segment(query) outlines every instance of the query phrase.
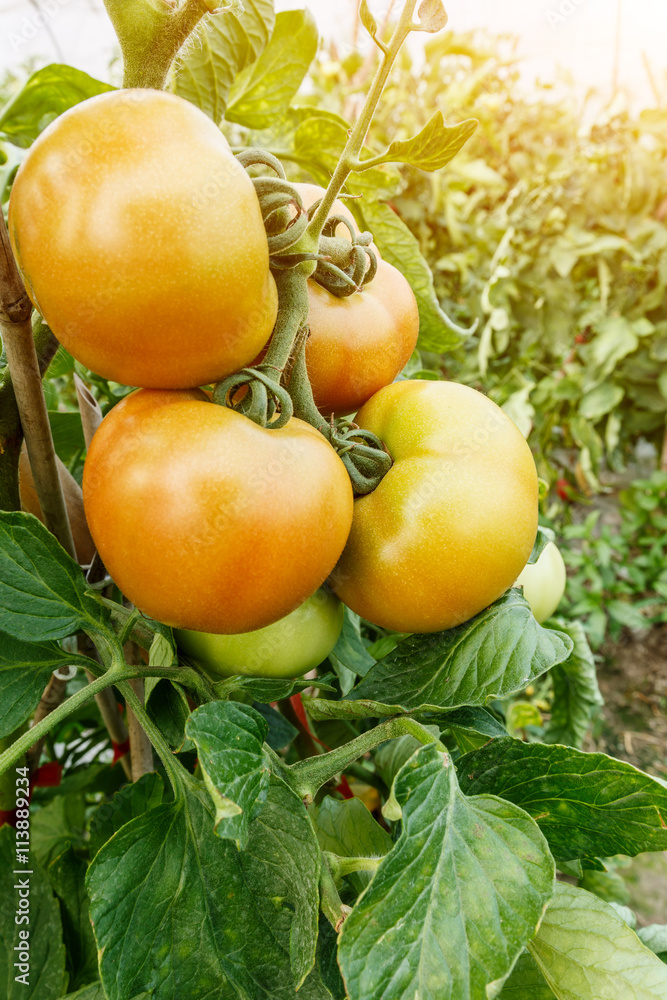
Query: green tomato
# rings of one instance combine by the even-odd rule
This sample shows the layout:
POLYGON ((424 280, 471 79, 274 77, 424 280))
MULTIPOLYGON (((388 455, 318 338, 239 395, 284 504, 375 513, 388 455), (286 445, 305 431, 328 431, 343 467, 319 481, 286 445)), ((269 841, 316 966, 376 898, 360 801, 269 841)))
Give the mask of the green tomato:
POLYGON ((530 605, 536 619, 540 624, 552 616, 555 612, 564 594, 566 583, 566 570, 562 555, 554 542, 549 542, 535 563, 526 565, 516 582, 516 586, 522 586, 525 598, 530 605))
POLYGON ((236 635, 213 634, 186 630, 173 630, 179 648, 210 674, 225 677, 238 675, 292 678, 301 676, 321 663, 331 652, 341 633, 344 617, 344 606, 334 595, 324 590, 319 590, 287 616, 270 625, 258 630, 236 635))

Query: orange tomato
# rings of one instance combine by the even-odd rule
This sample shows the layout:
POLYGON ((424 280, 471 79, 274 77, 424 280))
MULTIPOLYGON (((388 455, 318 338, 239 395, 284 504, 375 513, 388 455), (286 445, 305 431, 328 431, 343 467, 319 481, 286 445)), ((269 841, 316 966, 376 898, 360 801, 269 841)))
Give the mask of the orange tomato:
POLYGON ((239 413, 212 403, 198 390, 176 391, 141 390, 128 396, 109 413, 96 433, 86 460, 83 484, 84 502, 90 530, 107 569, 123 593, 143 612, 177 628, 233 635, 262 628, 287 615, 314 593, 334 567, 348 537, 352 515, 352 489, 345 467, 324 437, 312 427, 294 418, 284 429, 263 429, 239 413))
POLYGON ((82 363, 102 376, 124 384, 163 388, 188 387, 211 383, 251 362, 270 336, 277 313, 277 291, 268 265, 268 245, 255 188, 218 128, 198 108, 174 95, 152 90, 121 90, 100 95, 78 104, 53 122, 30 149, 17 175, 10 200, 9 225, 13 248, 32 300, 63 345, 82 363))
POLYGON ((469 387, 449 382, 406 380, 383 388, 358 412, 357 423, 381 437, 395 462, 373 493, 356 500, 351 535, 331 581, 337 595, 355 612, 376 625, 401 632, 432 632, 452 628, 479 613, 513 585, 533 549, 538 523, 538 480, 532 453, 518 428, 494 402, 469 387))

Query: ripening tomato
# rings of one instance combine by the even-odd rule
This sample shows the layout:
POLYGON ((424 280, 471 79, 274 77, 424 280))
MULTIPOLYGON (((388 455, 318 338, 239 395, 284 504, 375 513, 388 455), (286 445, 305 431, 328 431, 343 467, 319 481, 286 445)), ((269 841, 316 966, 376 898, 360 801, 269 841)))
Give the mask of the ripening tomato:
POLYGON ((406 380, 383 388, 358 412, 357 423, 381 437, 395 462, 374 493, 356 500, 352 530, 345 550, 331 580, 336 593, 354 611, 374 624, 401 632, 433 632, 457 626, 485 608, 513 584, 531 552, 537 532, 538 483, 535 465, 528 445, 515 424, 489 398, 465 386, 449 382, 406 380))
POLYGON ((299 677, 316 667, 329 655, 339 638, 344 620, 344 608, 340 601, 327 590, 320 589, 301 605, 285 617, 264 628, 239 635, 221 635, 176 629, 175 636, 179 648, 213 676, 227 677, 237 675, 289 678, 299 677))
MULTIPOLYGON (((326 189, 315 184, 302 182, 293 183, 293 187, 297 190, 301 197, 304 208, 308 209, 323 198, 326 192, 326 189)), ((354 226, 355 230, 358 229, 354 216, 344 202, 340 199, 336 199, 333 204, 330 215, 339 215, 345 218, 354 226)), ((341 224, 337 227, 336 234, 338 237, 350 239, 350 233, 345 225, 341 224)))
POLYGON ((516 586, 521 586, 525 597, 530 605, 536 619, 540 624, 552 616, 556 611, 564 594, 566 585, 566 567, 562 556, 558 548, 553 542, 548 542, 535 564, 525 565, 516 582, 516 586))
POLYGON ((416 345, 419 329, 419 316, 416 300, 409 283, 399 271, 387 262, 379 259, 377 274, 362 290, 344 298, 335 296, 311 278, 308 282, 310 335, 306 347, 306 362, 316 404, 324 415, 353 413, 381 388, 391 383, 411 357, 416 345))
POLYGON ((167 391, 141 390, 125 398, 104 419, 93 440, 85 463, 83 483, 84 503, 90 531, 108 571, 123 593, 142 611, 165 624, 197 631, 234 634, 259 629, 285 616, 314 593, 331 571, 347 540, 352 516, 352 489, 345 467, 324 437, 308 424, 294 418, 284 429, 263 429, 239 413, 211 403, 200 390, 167 391))
POLYGON ((176 96, 151 89, 111 91, 76 105, 53 122, 30 149, 16 177, 10 201, 9 226, 12 245, 32 300, 61 342, 81 362, 102 376, 125 384, 162 388, 192 387, 213 382, 252 361, 271 334, 277 312, 277 291, 268 266, 268 243, 254 186, 216 125, 195 106, 176 96))

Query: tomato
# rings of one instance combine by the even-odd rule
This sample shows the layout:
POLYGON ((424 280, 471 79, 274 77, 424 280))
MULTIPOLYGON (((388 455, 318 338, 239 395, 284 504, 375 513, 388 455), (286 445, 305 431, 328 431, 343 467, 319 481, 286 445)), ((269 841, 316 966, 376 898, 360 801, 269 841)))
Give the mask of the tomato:
POLYGON ((552 616, 556 611, 564 594, 566 585, 566 567, 562 556, 558 548, 553 542, 549 542, 540 555, 536 563, 525 566, 516 581, 516 586, 521 586, 535 617, 540 624, 552 616))
MULTIPOLYGON (((293 183, 293 187, 297 190, 301 197, 304 208, 308 209, 323 198, 326 192, 326 189, 315 184, 300 182, 293 183)), ((340 215, 349 221, 353 226, 355 230, 359 229, 352 213, 342 200, 336 199, 333 204, 330 215, 340 215)), ((341 224, 337 227, 336 235, 341 238, 351 239, 350 233, 345 225, 341 224)))
POLYGON ((318 590, 314 595, 285 617, 265 628, 239 635, 220 635, 191 631, 176 630, 175 635, 179 648, 194 660, 210 674, 224 677, 242 675, 291 678, 301 676, 320 664, 331 652, 341 633, 344 617, 343 604, 327 590, 318 590))
POLYGON ((387 262, 380 260, 375 278, 359 292, 343 299, 335 296, 312 279, 308 281, 310 334, 306 349, 306 362, 316 404, 324 415, 353 413, 381 388, 389 384, 407 363, 415 348, 419 330, 419 318, 416 300, 408 282, 399 271, 387 262))
POLYGON ((277 292, 268 265, 268 245, 255 189, 218 128, 198 108, 174 95, 149 89, 108 92, 76 105, 52 123, 30 149, 16 177, 10 201, 9 222, 12 245, 32 300, 61 342, 80 362, 104 377, 126 384, 162 388, 188 387, 211 383, 252 361, 271 334, 277 312, 277 292))
POLYGON ((124 594, 144 613, 174 627, 217 633, 240 633, 259 629, 285 616, 317 590, 335 565, 349 533, 353 509, 352 489, 345 467, 324 437, 309 425, 295 418, 282 429, 264 429, 236 411, 212 404, 200 390, 165 391, 143 389, 129 395, 109 413, 94 436, 85 464, 83 483, 84 504, 90 531, 109 573, 124 594))
POLYGON ((353 610, 376 625, 402 632, 432 632, 451 628, 476 615, 511 586, 531 553, 537 532, 538 483, 535 465, 528 445, 515 424, 488 398, 466 386, 448 382, 407 380, 382 388, 357 414, 357 423, 381 437, 395 462, 374 493, 356 500, 352 530, 345 550, 331 581, 338 596, 353 610))
MULTIPOLYGON (((306 362, 316 404, 324 415, 353 413, 381 388, 390 383, 404 367, 415 349, 419 330, 419 318, 416 300, 408 282, 396 268, 381 259, 374 247, 378 260, 378 270, 374 279, 359 292, 344 298, 333 295, 311 278, 308 283, 310 336, 307 343, 306 362)), ((305 206, 309 207, 324 195, 325 190, 315 185, 296 184, 305 206)), ((331 211, 354 221, 354 217, 344 204, 336 201, 331 211)), ((347 229, 341 224, 336 232, 340 238, 350 237, 347 229)))

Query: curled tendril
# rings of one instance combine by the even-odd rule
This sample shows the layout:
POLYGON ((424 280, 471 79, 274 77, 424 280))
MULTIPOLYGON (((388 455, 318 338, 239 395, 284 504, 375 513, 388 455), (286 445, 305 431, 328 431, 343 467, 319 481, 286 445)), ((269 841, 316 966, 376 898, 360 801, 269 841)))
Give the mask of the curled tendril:
POLYGON ((285 180, 286 176, 284 169, 279 159, 269 152, 259 148, 244 149, 236 153, 236 158, 246 170, 250 167, 262 165, 267 166, 275 172, 279 179, 285 180))
POLYGON ((275 375, 280 373, 266 371, 270 366, 260 365, 255 368, 245 368, 231 375, 216 385, 213 394, 213 402, 232 409, 246 416, 261 426, 278 429, 286 425, 293 415, 293 406, 291 398, 287 390, 275 380, 275 375), (240 393, 245 387, 246 393, 240 393))
POLYGON ((353 243, 345 239, 322 236, 320 243, 320 261, 313 276, 316 281, 337 297, 344 297, 352 295, 373 280, 377 272, 377 257, 373 249, 367 245, 365 238, 370 235, 363 233, 364 242, 357 242, 353 236, 353 243))
POLYGON ((392 466, 392 459, 379 438, 371 432, 360 428, 348 421, 339 421, 332 429, 331 442, 346 468, 352 483, 355 495, 362 496, 373 491, 392 466))
POLYGON ((258 198, 267 235, 270 256, 281 254, 300 239, 308 226, 308 216, 300 196, 293 186, 283 178, 275 177, 261 177, 252 179, 258 198))

